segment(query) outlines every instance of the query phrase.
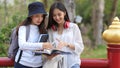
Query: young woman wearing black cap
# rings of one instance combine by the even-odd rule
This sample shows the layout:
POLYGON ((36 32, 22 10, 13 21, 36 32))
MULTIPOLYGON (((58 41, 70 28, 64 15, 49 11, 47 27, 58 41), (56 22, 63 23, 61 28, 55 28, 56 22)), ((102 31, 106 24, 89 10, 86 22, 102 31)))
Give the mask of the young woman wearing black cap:
POLYGON ((42 3, 40 2, 34 2, 30 4, 29 4, 28 8, 29 14, 28 12, 28 17, 17 27, 18 41, 19 45, 19 49, 15 58, 15 61, 14 68, 42 68, 42 60, 41 55, 36 56, 35 54, 34 56, 34 51, 36 50, 40 50, 45 49, 52 48, 52 45, 50 43, 46 42, 37 42, 38 38, 41 33, 47 33, 45 27, 44 23, 45 17, 47 14, 42 3), (29 31, 29 36, 27 41, 26 39, 26 26, 29 26, 30 30, 29 31), (22 50, 22 54, 20 59, 19 57, 21 53, 22 50))

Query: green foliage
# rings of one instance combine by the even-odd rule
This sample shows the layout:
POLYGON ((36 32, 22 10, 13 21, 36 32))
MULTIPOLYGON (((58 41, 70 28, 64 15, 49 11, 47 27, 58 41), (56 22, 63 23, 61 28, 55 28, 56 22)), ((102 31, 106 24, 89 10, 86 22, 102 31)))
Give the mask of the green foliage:
POLYGON ((81 58, 107 58, 107 50, 106 45, 99 45, 97 48, 93 49, 92 50, 89 46, 85 46, 85 48, 82 54, 81 53, 81 58))
POLYGON ((13 23, 17 24, 23 21, 26 17, 25 15, 20 15, 19 16, 20 12, 16 12, 12 17, 12 19, 13 23))
POLYGON ((8 46, 3 43, 0 43, 0 56, 7 56, 7 50, 8 46))
MULTIPOLYGON (((93 0, 75 0, 76 6, 76 15, 79 15, 83 17, 83 21, 81 21, 85 23, 83 24, 90 24, 91 26, 91 21, 92 7, 92 2, 91 1, 93 0)), ((103 22, 107 24, 108 19, 109 21, 109 16, 112 9, 110 8, 112 8, 113 0, 104 0, 105 2, 104 15, 104 17, 103 22)), ((117 7, 116 17, 117 15, 119 18, 120 15, 120 11, 119 13, 120 9, 119 6, 120 6, 120 2, 119 4, 120 0, 118 0, 118 6, 117 4, 118 9, 117 7)))
POLYGON ((117 9, 116 14, 117 12, 116 17, 117 15, 120 19, 120 7, 119 9, 120 4, 120 0, 118 0, 117 4, 118 2, 117 9))
POLYGON ((77 0, 75 1, 76 5, 76 14, 82 16, 83 18, 83 19, 84 24, 89 24, 91 21, 90 17, 91 19, 91 13, 92 9, 91 0, 77 0))
POLYGON ((93 28, 89 28, 89 30, 87 34, 88 38, 93 42, 94 42, 93 33, 93 28))
POLYGON ((3 27, 0 32, 0 41, 1 39, 0 44, 0 55, 3 56, 7 55, 7 47, 9 47, 5 44, 8 44, 10 31, 9 28, 7 28, 3 27))
POLYGON ((12 17, 12 21, 11 22, 13 23, 8 23, 8 24, 3 26, 0 30, 0 41, 1 39, 0 44, 0 56, 7 56, 7 52, 10 40, 10 38, 11 30, 19 24, 25 17, 26 16, 18 16, 18 14, 17 14, 12 17))
MULTIPOLYGON (((7 11, 6 11, 4 7, 4 2, 1 6, 0 4, 0 16, 1 14, 0 19, 0 25, 1 23, 0 28, 0 56, 7 56, 8 46, 9 46, 10 38, 11 30, 15 27, 21 22, 25 19, 28 13, 27 12, 27 4, 22 2, 26 2, 25 1, 17 0, 14 0, 14 6, 10 5, 11 6, 7 6, 7 11), (8 13, 6 17, 7 17, 7 21, 5 23, 4 20, 5 22, 5 18, 4 15, 5 17, 5 12, 6 12, 8 13)), ((30 2, 37 1, 39 0, 31 0, 33 1, 29 1, 30 2)), ((26 3, 27 1, 28 2, 27 0, 26 3)))

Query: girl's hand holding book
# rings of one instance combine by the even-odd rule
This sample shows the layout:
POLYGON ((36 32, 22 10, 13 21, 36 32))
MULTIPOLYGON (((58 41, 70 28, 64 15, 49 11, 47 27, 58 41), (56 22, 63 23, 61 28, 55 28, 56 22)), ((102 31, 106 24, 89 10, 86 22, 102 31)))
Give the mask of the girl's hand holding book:
POLYGON ((47 42, 46 42, 44 43, 43 44, 43 49, 53 49, 53 47, 51 43, 47 42))
POLYGON ((59 39, 55 39, 58 41, 58 45, 57 45, 56 49, 61 49, 66 46, 67 46, 67 43, 59 39))

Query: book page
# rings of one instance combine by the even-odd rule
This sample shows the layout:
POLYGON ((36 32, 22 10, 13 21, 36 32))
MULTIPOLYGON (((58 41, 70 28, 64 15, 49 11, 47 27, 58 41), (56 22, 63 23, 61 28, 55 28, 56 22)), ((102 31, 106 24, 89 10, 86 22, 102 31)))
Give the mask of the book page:
POLYGON ((56 49, 55 48, 51 50, 44 49, 43 51, 35 51, 35 53, 40 54, 52 55, 53 54, 70 54, 72 53, 68 52, 62 50, 56 49))

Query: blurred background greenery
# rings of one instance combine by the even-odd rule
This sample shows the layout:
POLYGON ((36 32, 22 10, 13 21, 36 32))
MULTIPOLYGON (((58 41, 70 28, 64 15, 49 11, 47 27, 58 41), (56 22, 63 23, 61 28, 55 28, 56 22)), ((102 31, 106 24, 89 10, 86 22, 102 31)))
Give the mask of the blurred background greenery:
MULTIPOLYGON (((82 21, 79 23, 77 23, 81 31, 85 48, 81 56, 81 58, 106 58, 107 56, 106 42, 102 39, 102 33, 105 29, 109 28, 108 27, 111 23, 114 17, 117 16, 119 17, 120 15, 120 8, 117 6, 120 6, 120 0, 69 0, 71 4, 71 6, 74 10, 74 17, 79 15, 80 16, 82 17, 82 21), (100 22, 100 23, 97 22, 101 21, 100 22), (101 16, 100 18, 98 17, 101 16), (94 30, 97 29, 99 30, 94 30), (99 8, 101 9, 98 9, 99 8), (100 15, 97 15, 98 14, 100 15), (100 28, 97 28, 98 27, 100 28)), ((27 8, 28 4, 35 1, 39 1, 44 3, 46 11, 49 12, 50 5, 54 2, 57 1, 61 1, 65 4, 67 0, 0 0, 0 56, 7 56, 7 52, 9 44, 10 38, 11 29, 12 29, 21 22, 27 17, 27 12, 28 14, 27 8)), ((69 11, 68 11, 69 13, 71 12, 69 11)), ((74 20, 75 19, 71 20, 74 21, 74 20)))

